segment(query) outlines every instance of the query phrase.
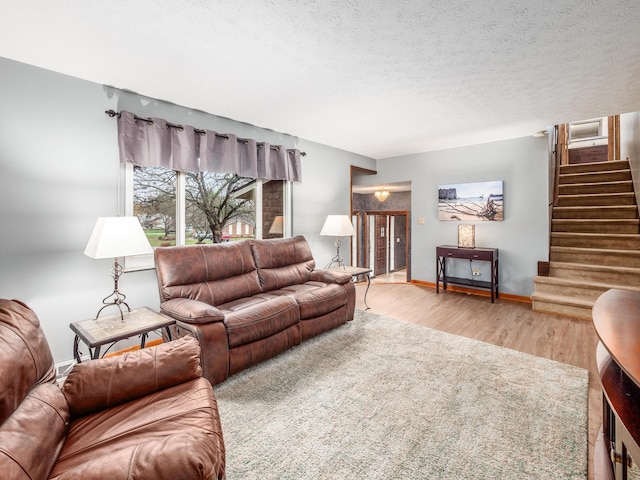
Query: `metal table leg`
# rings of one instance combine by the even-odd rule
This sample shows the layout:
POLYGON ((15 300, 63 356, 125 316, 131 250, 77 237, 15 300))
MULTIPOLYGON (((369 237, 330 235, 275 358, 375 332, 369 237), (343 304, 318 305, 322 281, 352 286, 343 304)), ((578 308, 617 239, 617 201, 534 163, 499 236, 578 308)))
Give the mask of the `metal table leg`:
POLYGON ((366 308, 364 309, 366 310, 370 309, 370 308, 367 303, 367 294, 371 283, 370 280, 370 274, 368 273, 365 275, 367 280, 367 285, 364 296, 364 303, 366 308))

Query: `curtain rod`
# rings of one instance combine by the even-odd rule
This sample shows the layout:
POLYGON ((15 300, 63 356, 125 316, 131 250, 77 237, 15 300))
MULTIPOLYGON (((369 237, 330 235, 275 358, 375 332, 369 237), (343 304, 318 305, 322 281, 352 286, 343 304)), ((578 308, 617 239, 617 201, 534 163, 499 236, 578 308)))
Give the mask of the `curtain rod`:
MULTIPOLYGON (((105 111, 106 115, 112 118, 122 116, 119 112, 114 111, 113 108, 105 111)), ((144 118, 134 115, 134 119, 137 121, 145 121, 148 125, 152 125, 154 122, 152 118, 144 118)), ((181 131, 184 130, 184 125, 174 124, 166 122, 167 127, 176 128, 181 131)), ((205 130, 194 128, 194 133, 201 134, 206 134, 205 130)), ((223 134, 215 133, 217 137, 228 139, 229 137, 223 134)), ((238 138, 239 141, 243 141, 246 145, 248 142, 246 139, 238 138)), ((306 156, 306 152, 300 152, 300 156, 306 156)), ((260 143, 257 143, 258 147, 262 148, 264 146, 260 143)), ((270 148, 276 150, 276 148, 272 147, 270 148)))

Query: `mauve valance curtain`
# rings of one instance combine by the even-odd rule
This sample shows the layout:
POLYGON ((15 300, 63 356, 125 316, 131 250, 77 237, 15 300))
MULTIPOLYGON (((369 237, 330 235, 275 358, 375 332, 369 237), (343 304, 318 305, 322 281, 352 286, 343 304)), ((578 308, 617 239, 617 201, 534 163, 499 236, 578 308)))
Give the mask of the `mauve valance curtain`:
POLYGON ((127 111, 121 111, 118 118, 118 136, 121 162, 142 166, 158 166, 177 171, 190 172, 234 173, 244 177, 301 182, 301 152, 296 149, 287 149, 283 146, 260 142, 250 139, 242 139, 232 134, 222 134, 209 130, 198 130, 191 126, 173 125, 160 118, 140 118, 127 111))

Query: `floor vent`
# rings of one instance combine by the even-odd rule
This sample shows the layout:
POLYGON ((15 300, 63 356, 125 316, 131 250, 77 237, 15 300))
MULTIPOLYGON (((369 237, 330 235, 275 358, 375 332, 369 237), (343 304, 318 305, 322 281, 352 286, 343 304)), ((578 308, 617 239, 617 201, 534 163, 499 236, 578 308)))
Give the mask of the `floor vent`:
MULTIPOLYGON (((55 364, 56 379, 56 383, 61 387, 66 378, 73 367, 76 363, 75 359, 55 364)), ((91 357, 87 356, 82 356, 81 359, 83 361, 89 361, 91 357)))

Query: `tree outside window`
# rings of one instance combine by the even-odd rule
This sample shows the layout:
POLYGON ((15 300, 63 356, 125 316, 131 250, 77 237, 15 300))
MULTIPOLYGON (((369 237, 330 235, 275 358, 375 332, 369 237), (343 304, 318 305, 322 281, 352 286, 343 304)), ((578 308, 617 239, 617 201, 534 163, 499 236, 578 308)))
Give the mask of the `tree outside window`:
POLYGON ((225 228, 239 221, 249 225, 255 225, 255 217, 256 203, 254 189, 247 188, 256 183, 254 179, 246 178, 233 174, 219 174, 210 172, 190 173, 176 172, 159 167, 145 167, 133 166, 133 213, 139 218, 152 246, 165 246, 176 245, 176 224, 185 224, 185 243, 219 243, 230 238, 224 235, 225 228), (176 211, 177 199, 181 196, 180 184, 184 185, 184 211, 176 211), (176 215, 182 215, 185 222, 177 222, 176 215))

